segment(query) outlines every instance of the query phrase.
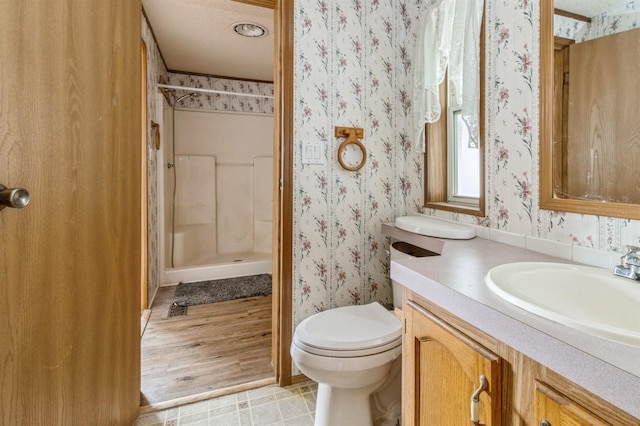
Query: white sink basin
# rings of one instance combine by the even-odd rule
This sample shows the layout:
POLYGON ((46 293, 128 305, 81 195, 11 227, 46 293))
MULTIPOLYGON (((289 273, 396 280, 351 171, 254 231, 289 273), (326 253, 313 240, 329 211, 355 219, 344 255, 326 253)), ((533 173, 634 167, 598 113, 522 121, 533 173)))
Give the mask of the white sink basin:
POLYGON ((500 265, 490 270, 485 278, 485 282, 492 291, 507 301, 523 309, 548 319, 599 337, 633 346, 640 347, 640 282, 614 276, 611 271, 593 267, 569 264, 533 262, 519 262, 500 265))

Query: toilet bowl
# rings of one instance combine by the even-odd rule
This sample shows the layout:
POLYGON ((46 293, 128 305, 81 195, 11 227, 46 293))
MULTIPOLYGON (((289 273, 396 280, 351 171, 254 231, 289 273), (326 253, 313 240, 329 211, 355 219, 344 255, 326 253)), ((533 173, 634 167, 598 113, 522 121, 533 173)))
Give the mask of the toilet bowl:
POLYGON ((315 426, 335 425, 370 426, 387 410, 399 411, 400 401, 400 363, 402 332, 401 323, 394 314, 376 302, 367 305, 347 306, 324 311, 305 319, 296 327, 291 348, 292 360, 306 376, 319 383, 316 405, 315 426), (377 398, 372 394, 383 391, 384 396, 377 398), (371 399, 376 403, 372 408, 371 399), (393 370, 394 377, 389 376, 393 370))

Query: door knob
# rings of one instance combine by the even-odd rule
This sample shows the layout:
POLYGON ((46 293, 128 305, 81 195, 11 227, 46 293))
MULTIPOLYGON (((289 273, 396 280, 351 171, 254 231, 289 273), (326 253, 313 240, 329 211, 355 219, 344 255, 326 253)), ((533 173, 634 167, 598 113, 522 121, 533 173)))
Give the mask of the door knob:
POLYGON ((28 205, 30 200, 30 196, 27 190, 20 188, 8 188, 0 183, 0 211, 6 207, 17 208, 22 208, 28 205))

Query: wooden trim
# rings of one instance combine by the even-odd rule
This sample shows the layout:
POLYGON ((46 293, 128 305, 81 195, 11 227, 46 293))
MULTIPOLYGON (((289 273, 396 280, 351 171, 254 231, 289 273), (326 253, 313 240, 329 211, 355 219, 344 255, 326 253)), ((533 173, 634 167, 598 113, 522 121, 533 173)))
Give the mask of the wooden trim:
POLYGON ((143 335, 150 318, 151 314, 151 309, 143 309, 141 313, 141 318, 140 337, 142 338, 143 335))
POLYGON ((183 71, 171 69, 167 69, 167 73, 174 73, 193 76, 198 76, 212 78, 231 80, 238 81, 258 83, 262 83, 273 84, 273 81, 252 79, 246 78, 225 76, 193 72, 183 71))
POLYGON ((553 24, 553 0, 541 0, 540 25, 540 157, 540 170, 539 207, 546 210, 570 212, 601 216, 640 220, 640 205, 621 203, 601 202, 555 198, 553 188, 553 97, 554 68, 553 59, 554 47, 553 24))
POLYGON ((282 178, 281 125, 282 118, 281 105, 282 77, 281 79, 282 59, 280 53, 280 12, 277 4, 274 13, 274 114, 273 137, 273 160, 272 217, 272 251, 273 255, 272 262, 272 351, 271 357, 276 379, 279 383, 280 373, 280 327, 282 314, 280 301, 282 289, 281 270, 282 265, 281 254, 282 239, 281 230, 281 208, 282 204, 280 186, 280 182, 282 178))
POLYGON ((276 379, 281 387, 291 383, 292 362, 289 350, 292 339, 292 302, 293 256, 292 250, 293 234, 293 97, 293 65, 294 59, 293 44, 294 0, 279 0, 275 8, 275 61, 274 114, 275 118, 274 135, 274 205, 274 255, 274 266, 273 353, 273 360, 276 379))
POLYGON ((554 80, 552 58, 554 46, 553 33, 553 11, 552 6, 553 0, 541 0, 540 45, 541 64, 540 69, 540 166, 540 186, 539 190, 540 200, 540 208, 548 208, 550 202, 553 198, 552 192, 553 180, 553 151, 552 147, 553 123, 553 84, 554 80))
POLYGON ((560 9, 554 8, 554 14, 557 15, 566 17, 577 20, 582 21, 589 23, 591 22, 591 18, 589 17, 560 9))
POLYGON ((294 384, 303 383, 310 380, 310 379, 303 374, 299 374, 294 376, 293 376, 291 380, 291 384, 294 384))
POLYGON ((143 406, 140 407, 140 415, 190 404, 237 393, 275 384, 275 380, 272 378, 268 378, 223 388, 184 397, 177 398, 162 402, 143 406))
MULTIPOLYGON (((432 203, 447 203, 447 153, 448 149, 447 140, 447 136, 448 120, 446 102, 441 102, 440 118, 437 122, 426 124, 425 129, 425 152, 424 156, 425 178, 425 205, 432 203)), ((445 78, 439 88, 440 100, 447 99, 447 78, 445 78)), ((436 206, 431 208, 440 209, 436 206)))
POLYGON ((484 204, 483 195, 480 198, 480 204, 478 208, 472 207, 465 207, 461 205, 451 204, 445 201, 441 202, 426 202, 424 207, 429 209, 433 209, 451 212, 483 217, 484 215, 484 204))
POLYGON ((276 6, 277 0, 232 0, 241 3, 267 8, 274 9, 276 9, 276 6))
POLYGON ((575 40, 568 38, 561 37, 557 36, 554 36, 554 49, 557 50, 561 50, 573 44, 575 44, 575 40))
POLYGON ((486 195, 485 176, 486 172, 485 168, 486 146, 485 122, 486 114, 485 94, 486 74, 486 51, 485 47, 486 35, 486 7, 483 13, 483 17, 480 36, 480 59, 479 63, 480 83, 480 89, 479 128, 479 146, 480 152, 479 167, 480 171, 479 182, 480 188, 479 205, 475 215, 481 217, 485 216, 486 195))
POLYGON ((141 311, 145 310, 149 307, 148 300, 148 203, 147 180, 147 147, 148 143, 147 138, 148 127, 147 106, 147 47, 143 40, 141 40, 141 196, 141 272, 140 276, 141 284, 141 311))
MULTIPOLYGON (((603 203, 573 199, 543 198, 541 194, 540 205, 541 209, 556 211, 569 212, 599 216, 620 218, 627 219, 640 220, 640 205, 621 203, 603 203)), ((545 189, 541 186, 541 192, 545 189)))

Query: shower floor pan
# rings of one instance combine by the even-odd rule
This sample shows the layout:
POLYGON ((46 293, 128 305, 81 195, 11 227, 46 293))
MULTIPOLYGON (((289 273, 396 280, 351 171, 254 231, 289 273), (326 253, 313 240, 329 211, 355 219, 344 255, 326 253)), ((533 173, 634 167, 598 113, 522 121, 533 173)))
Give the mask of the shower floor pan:
POLYGON ((257 253, 237 253, 235 254, 223 255, 210 258, 203 261, 198 265, 166 269, 164 274, 163 285, 172 285, 182 282, 193 282, 218 279, 261 274, 272 272, 272 259, 271 254, 257 253))

